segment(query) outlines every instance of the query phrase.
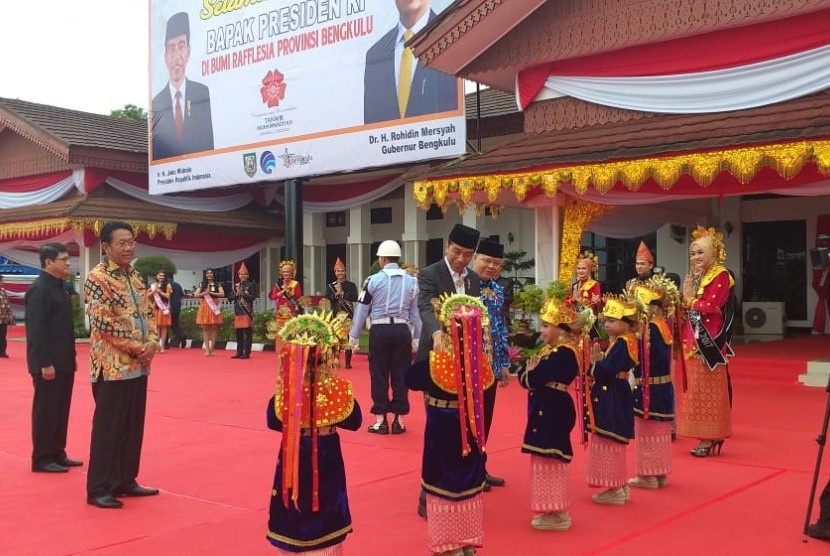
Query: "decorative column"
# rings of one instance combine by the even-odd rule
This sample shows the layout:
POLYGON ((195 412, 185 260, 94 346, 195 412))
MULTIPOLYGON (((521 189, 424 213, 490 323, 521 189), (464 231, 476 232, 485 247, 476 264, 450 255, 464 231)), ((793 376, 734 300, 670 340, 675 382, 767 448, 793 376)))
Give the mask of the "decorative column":
POLYGON ((558 267, 559 263, 562 223, 562 209, 559 202, 553 205, 537 207, 534 209, 535 223, 535 279, 537 284, 544 289, 548 283, 558 278, 558 267))
POLYGON ((426 245, 428 238, 426 226, 426 212, 419 208, 414 196, 414 185, 411 181, 404 184, 404 231, 401 238, 402 246, 403 261, 421 268, 425 266, 426 256, 426 245))
POLYGON ((324 236, 325 222, 325 213, 305 213, 303 220, 303 232, 304 244, 305 284, 308 288, 308 295, 324 295, 327 265, 325 259, 325 250, 326 244, 324 236))
POLYGON ((600 218, 615 208, 609 205, 601 205, 585 201, 568 198, 564 204, 564 208, 561 237, 561 243, 559 255, 558 278, 564 281, 569 281, 574 272, 579 255, 581 238, 587 229, 590 223, 600 218))
POLYGON ((368 207, 362 205, 349 209, 349 233, 346 240, 348 261, 346 261, 349 279, 358 284, 362 283, 363 277, 369 276, 369 270, 374 253, 370 253, 371 244, 370 225, 370 211, 368 207))

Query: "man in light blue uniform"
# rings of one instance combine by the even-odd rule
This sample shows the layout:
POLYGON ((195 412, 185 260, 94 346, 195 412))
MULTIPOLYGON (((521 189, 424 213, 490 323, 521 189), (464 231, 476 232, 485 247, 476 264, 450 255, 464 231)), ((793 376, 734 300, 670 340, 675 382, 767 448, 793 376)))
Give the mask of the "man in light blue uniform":
POLYGON ((371 276, 365 281, 357 303, 352 327, 349 334, 352 345, 357 345, 360 332, 368 315, 372 319, 369 340, 369 365, 373 405, 370 412, 376 416, 376 422, 367 428, 370 433, 387 434, 391 431, 387 419, 388 412, 394 414, 391 430, 392 434, 400 434, 406 431, 402 416, 409 413, 408 389, 405 380, 405 373, 412 361, 412 353, 417 347, 422 325, 417 303, 418 293, 417 280, 399 267, 398 262, 401 256, 401 250, 398 242, 387 240, 380 244, 377 253, 381 271, 371 276), (389 396, 390 382, 392 393, 391 402, 389 396))

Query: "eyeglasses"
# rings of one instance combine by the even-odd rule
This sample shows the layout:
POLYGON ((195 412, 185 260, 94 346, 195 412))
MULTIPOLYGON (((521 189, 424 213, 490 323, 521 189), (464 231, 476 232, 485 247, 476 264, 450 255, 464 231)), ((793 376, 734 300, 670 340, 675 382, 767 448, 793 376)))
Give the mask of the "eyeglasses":
POLYGON ((118 249, 122 249, 128 247, 135 247, 137 243, 135 240, 122 240, 109 244, 118 249))
POLYGON ((70 256, 66 255, 66 256, 57 257, 57 258, 53 260, 57 261, 64 262, 69 262, 70 260, 70 256))

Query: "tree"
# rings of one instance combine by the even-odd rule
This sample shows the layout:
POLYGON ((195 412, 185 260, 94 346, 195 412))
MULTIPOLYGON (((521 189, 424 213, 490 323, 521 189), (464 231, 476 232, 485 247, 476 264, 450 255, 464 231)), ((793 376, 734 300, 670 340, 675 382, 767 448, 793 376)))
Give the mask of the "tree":
POLYGON ((126 104, 123 108, 112 110, 110 116, 117 119, 124 119, 147 122, 148 115, 145 109, 132 104, 126 104))
POLYGON ((513 273, 514 284, 518 287, 533 283, 534 279, 526 276, 520 277, 518 272, 523 272, 534 268, 535 264, 535 259, 531 258, 527 259, 527 251, 521 250, 513 250, 505 253, 503 260, 503 273, 513 273))
POLYGON ((152 281, 157 273, 162 269, 167 274, 168 280, 177 270, 175 265, 168 257, 157 255, 152 255, 136 259, 133 263, 133 268, 149 281, 152 281))

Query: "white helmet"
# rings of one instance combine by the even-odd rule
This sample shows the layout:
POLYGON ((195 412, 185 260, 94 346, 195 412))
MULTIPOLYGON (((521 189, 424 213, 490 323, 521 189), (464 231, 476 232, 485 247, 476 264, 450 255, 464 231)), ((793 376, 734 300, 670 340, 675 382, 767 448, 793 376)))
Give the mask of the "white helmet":
POLYGON ((396 241, 392 240, 384 240, 379 246, 377 251, 376 256, 381 257, 401 257, 401 250, 400 246, 396 241))

